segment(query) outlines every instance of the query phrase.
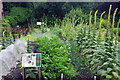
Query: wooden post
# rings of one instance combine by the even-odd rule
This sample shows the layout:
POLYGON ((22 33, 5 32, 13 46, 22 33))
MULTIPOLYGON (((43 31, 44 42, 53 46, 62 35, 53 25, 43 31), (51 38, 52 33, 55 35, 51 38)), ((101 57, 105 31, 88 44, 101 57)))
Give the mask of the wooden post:
POLYGON ((2 17, 3 7, 2 0, 0 0, 0 26, 2 22, 2 17))
POLYGON ((41 80, 41 71, 39 66, 38 68, 38 76, 39 80, 41 80))
POLYGON ((5 80, 6 76, 4 75, 2 75, 2 80, 5 80))
POLYGON ((23 80, 26 80, 26 71, 24 70, 26 70, 24 66, 23 69, 23 80))
POLYGON ((15 34, 13 34, 13 37, 15 43, 15 34))

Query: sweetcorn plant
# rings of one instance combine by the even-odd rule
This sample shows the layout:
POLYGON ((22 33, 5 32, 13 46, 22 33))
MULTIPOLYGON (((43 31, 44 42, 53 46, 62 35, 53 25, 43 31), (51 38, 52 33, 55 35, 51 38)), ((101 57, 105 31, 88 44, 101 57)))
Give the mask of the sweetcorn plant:
POLYGON ((86 56, 88 60, 87 59, 87 64, 90 68, 92 72, 92 73, 97 74, 103 77, 102 78, 102 79, 109 80, 119 80, 120 78, 120 76, 119 76, 117 71, 120 69, 120 65, 118 61, 119 61, 117 57, 118 53, 117 48, 117 41, 116 41, 112 38, 114 38, 113 32, 114 28, 115 16, 117 9, 115 11, 113 17, 112 28, 109 26, 112 26, 108 23, 110 23, 110 17, 111 5, 110 7, 108 16, 108 20, 107 29, 104 37, 106 38, 102 39, 101 36, 101 30, 102 16, 104 13, 104 11, 101 15, 100 24, 99 30, 97 35, 97 32, 94 28, 94 31, 91 31, 91 12, 90 15, 89 25, 89 30, 85 31, 87 29, 83 28, 78 32, 78 34, 77 41, 79 49, 79 51, 80 51, 82 55, 86 56))

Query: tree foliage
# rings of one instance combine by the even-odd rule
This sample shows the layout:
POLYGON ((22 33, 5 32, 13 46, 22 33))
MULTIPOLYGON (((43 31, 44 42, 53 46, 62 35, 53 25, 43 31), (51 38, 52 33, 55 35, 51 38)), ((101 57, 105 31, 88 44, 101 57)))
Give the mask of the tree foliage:
POLYGON ((5 19, 9 20, 12 27, 16 26, 18 24, 19 22, 19 24, 24 22, 31 16, 28 14, 31 14, 31 10, 27 9, 28 8, 17 7, 13 7, 13 9, 12 7, 8 16, 5 16, 5 19))

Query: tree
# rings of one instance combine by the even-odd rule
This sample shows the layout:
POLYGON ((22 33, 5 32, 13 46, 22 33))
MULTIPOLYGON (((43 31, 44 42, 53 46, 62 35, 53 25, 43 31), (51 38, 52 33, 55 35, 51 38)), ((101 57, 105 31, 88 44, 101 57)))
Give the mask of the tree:
POLYGON ((22 25, 22 23, 26 22, 28 18, 29 18, 32 11, 29 9, 21 7, 14 7, 10 9, 10 11, 9 16, 5 16, 5 20, 6 19, 10 21, 10 25, 13 27, 17 25, 17 24, 22 25))

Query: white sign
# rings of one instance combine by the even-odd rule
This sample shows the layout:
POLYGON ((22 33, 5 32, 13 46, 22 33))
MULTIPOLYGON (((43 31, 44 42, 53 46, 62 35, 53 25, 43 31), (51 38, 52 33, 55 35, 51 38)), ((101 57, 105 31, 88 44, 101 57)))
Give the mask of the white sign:
POLYGON ((61 78, 63 78, 63 73, 61 73, 61 78))
POLYGON ((28 54, 23 54, 22 57, 22 67, 41 67, 41 53, 26 53, 28 54))
POLYGON ((37 22, 37 25, 41 25, 41 22, 37 22))
POLYGON ((18 28, 19 26, 20 25, 15 26, 18 28))

